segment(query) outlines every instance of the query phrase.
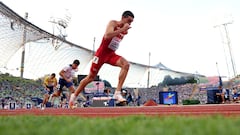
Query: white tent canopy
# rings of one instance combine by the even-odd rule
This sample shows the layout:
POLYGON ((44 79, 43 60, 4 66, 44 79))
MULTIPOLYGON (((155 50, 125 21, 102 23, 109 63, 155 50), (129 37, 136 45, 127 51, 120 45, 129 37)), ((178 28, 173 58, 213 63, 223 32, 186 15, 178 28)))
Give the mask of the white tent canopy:
MULTIPOLYGON (((23 78, 36 79, 42 77, 47 74, 55 73, 58 74, 62 68, 72 63, 74 59, 79 59, 81 63, 78 73, 83 75, 88 74, 91 63, 93 52, 90 50, 70 42, 61 37, 53 35, 45 31, 24 19, 17 14, 1 2, 0 3, 0 70, 2 73, 7 72, 16 76, 20 76, 20 71, 23 71, 23 78), (22 58, 22 52, 24 48, 24 63, 21 62, 22 58)), ((158 65, 149 67, 148 65, 144 65, 132 62, 130 62, 131 66, 127 77, 124 86, 127 87, 147 87, 148 81, 150 86, 158 85, 163 79, 165 75, 170 75, 174 77, 186 76, 191 74, 174 71, 168 68, 160 63, 158 65)), ((102 68, 99 73, 100 79, 109 81, 113 87, 117 87, 118 76, 120 69, 106 64, 102 68)))

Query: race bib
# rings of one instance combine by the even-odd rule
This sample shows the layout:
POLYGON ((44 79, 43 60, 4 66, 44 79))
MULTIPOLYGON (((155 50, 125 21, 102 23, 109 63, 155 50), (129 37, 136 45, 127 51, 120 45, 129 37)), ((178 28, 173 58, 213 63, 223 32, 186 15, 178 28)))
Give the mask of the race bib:
POLYGON ((121 41, 121 39, 117 37, 113 37, 111 41, 108 46, 108 48, 112 49, 110 50, 116 51, 118 48, 121 41))
POLYGON ((98 64, 98 62, 99 58, 96 56, 94 56, 93 60, 92 58, 92 63, 98 64))

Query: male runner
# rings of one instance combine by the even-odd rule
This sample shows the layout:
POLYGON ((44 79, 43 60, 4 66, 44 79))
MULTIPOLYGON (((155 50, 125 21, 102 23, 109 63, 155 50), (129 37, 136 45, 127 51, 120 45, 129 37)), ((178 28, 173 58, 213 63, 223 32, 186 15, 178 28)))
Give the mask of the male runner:
POLYGON ((54 73, 53 73, 49 76, 45 77, 43 84, 44 88, 45 88, 45 92, 43 102, 41 106, 41 109, 44 110, 45 108, 45 106, 49 99, 50 95, 54 92, 54 88, 58 87, 57 86, 57 79, 55 78, 56 74, 54 73))
POLYGON ((53 97, 59 97, 63 90, 63 88, 64 86, 68 88, 71 93, 74 93, 75 89, 73 85, 73 78, 76 71, 77 73, 78 69, 79 64, 80 66, 80 61, 78 60, 74 60, 73 63, 65 67, 60 71, 59 76, 60 74, 59 83, 59 90, 55 92, 52 96, 53 97))
POLYGON ((115 52, 118 48, 120 43, 124 36, 128 33, 128 29, 132 28, 130 26, 133 21, 134 17, 134 14, 130 11, 124 11, 122 15, 121 21, 111 20, 109 23, 107 27, 100 46, 96 52, 94 57, 92 61, 92 63, 89 74, 82 80, 81 80, 80 84, 73 95, 72 93, 70 99, 69 103, 70 107, 71 108, 75 107, 73 105, 76 98, 82 90, 84 90, 85 86, 94 80, 95 77, 98 73, 103 64, 105 63, 109 64, 113 66, 117 66, 121 68, 121 71, 120 71, 118 84, 114 94, 114 98, 119 102, 126 101, 126 99, 122 97, 121 92, 122 87, 127 75, 129 68, 129 63, 126 59, 121 56, 117 55, 115 52))

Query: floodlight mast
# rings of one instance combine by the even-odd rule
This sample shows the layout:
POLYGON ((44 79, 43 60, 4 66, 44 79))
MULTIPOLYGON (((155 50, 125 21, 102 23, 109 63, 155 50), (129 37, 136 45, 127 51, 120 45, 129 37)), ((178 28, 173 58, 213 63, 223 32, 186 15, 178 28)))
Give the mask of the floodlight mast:
POLYGON ((228 47, 231 60, 232 67, 233 73, 233 78, 235 78, 237 73, 236 71, 235 62, 233 57, 231 43, 228 31, 227 26, 228 25, 233 23, 233 21, 225 23, 218 25, 214 26, 214 28, 222 26, 224 27, 224 30, 226 35, 227 43, 228 47))
POLYGON ((50 17, 50 21, 49 22, 53 24, 53 34, 55 35, 54 31, 55 33, 54 28, 56 27, 59 33, 58 34, 60 35, 56 35, 62 38, 65 38, 67 36, 65 30, 68 26, 69 22, 70 24, 71 18, 71 13, 67 10, 69 9, 65 9, 65 13, 64 13, 59 16, 57 16, 53 17, 55 16, 50 17), (62 32, 63 30, 64 32, 64 33, 62 32))
POLYGON ((95 45, 96 37, 94 37, 93 42, 93 50, 92 54, 94 57, 95 53, 95 45))
MULTIPOLYGON (((20 70, 20 77, 23 78, 24 68, 25 53, 25 49, 26 37, 26 31, 27 33, 26 29, 26 25, 25 24, 23 34, 22 49, 21 63, 20 70)), ((26 11, 25 16, 26 21, 28 18, 28 14, 26 11)))
MULTIPOLYGON (((228 75, 229 81, 230 79, 230 75, 229 66, 226 54, 225 46, 224 45, 225 43, 223 35, 221 31, 220 26, 219 29, 222 41, 223 44, 224 54, 227 67, 228 75)), ((218 70, 218 74, 220 74, 219 69, 218 70)), ((217 66, 217 63, 216 64, 217 66)))
POLYGON ((49 22, 53 24, 52 25, 53 30, 52 34, 59 37, 59 38, 63 39, 61 40, 57 39, 52 39, 52 44, 55 50, 56 50, 61 46, 63 42, 62 40, 64 40, 65 40, 67 36, 66 29, 67 28, 69 23, 71 20, 71 14, 66 10, 67 11, 64 15, 64 17, 51 17, 49 22), (56 29, 57 31, 54 30, 56 29))
POLYGON ((151 56, 151 52, 149 52, 149 58, 148 69, 148 73, 147 84, 147 88, 149 88, 150 80, 150 64, 151 56))

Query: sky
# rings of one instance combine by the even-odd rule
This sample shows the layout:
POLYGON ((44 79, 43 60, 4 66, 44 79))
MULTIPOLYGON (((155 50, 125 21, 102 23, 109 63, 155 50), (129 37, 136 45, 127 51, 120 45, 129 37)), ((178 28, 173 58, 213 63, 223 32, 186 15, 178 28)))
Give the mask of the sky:
POLYGON ((162 64, 171 69, 178 71, 190 73, 197 73, 208 76, 214 76, 219 75, 229 77, 233 77, 233 67, 239 75, 240 61, 240 37, 240 0, 123 0, 119 1, 113 0, 43 0, 39 1, 27 0, 0 0, 6 5, 21 16, 24 17, 25 13, 28 12, 28 21, 53 34, 53 24, 50 22, 51 18, 61 18, 70 17, 68 25, 65 31, 67 36, 66 39, 71 42, 89 49, 93 49, 94 44, 96 49, 99 46, 107 24, 111 20, 120 20, 122 12, 126 10, 131 10, 135 16, 132 26, 127 35, 122 42, 117 52, 128 60, 137 63, 155 65, 161 62, 162 64), (225 26, 228 33, 229 41, 229 45, 227 41, 224 26, 225 26))

